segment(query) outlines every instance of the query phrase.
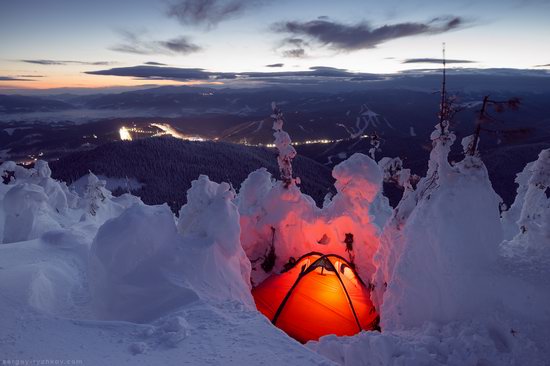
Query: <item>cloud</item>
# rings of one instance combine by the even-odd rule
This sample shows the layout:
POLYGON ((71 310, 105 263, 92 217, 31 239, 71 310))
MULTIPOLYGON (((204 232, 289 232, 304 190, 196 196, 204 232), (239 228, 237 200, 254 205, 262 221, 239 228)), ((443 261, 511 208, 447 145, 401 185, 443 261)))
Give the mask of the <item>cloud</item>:
POLYGON ((188 25, 212 27, 225 20, 236 17, 251 9, 262 5, 267 1, 263 0, 179 0, 169 3, 167 14, 170 17, 176 18, 181 24, 188 25))
POLYGON ((378 45, 394 39, 419 35, 423 34, 428 35, 446 32, 461 27, 464 23, 463 19, 459 17, 437 17, 425 23, 413 22, 400 23, 375 27, 370 26, 367 22, 362 22, 355 24, 345 24, 323 18, 305 22, 291 21, 277 23, 272 26, 273 30, 279 33, 289 34, 294 37, 300 37, 319 44, 325 46, 341 51, 352 51, 356 50, 374 48, 378 45))
POLYGON ((294 58, 307 58, 306 49, 310 44, 302 38, 289 37, 282 40, 279 48, 283 48, 282 53, 281 51, 283 57, 294 58))
POLYGON ((15 77, 5 76, 0 76, 0 81, 34 81, 36 80, 25 78, 15 77))
MULTIPOLYGON (((410 59, 406 59, 401 62, 401 63, 405 64, 420 63, 428 63, 441 64, 443 63, 443 59, 435 58, 412 58, 410 59)), ((473 63, 477 63, 477 61, 469 60, 451 59, 447 59, 444 61, 448 64, 456 64, 473 63)))
POLYGON ((298 48, 294 49, 283 50, 282 54, 284 57, 293 58, 305 58, 306 56, 306 54, 305 49, 301 48, 298 48))
POLYGON ((63 60, 38 59, 24 59, 18 61, 31 64, 48 65, 83 65, 104 66, 114 64, 114 62, 103 61, 91 62, 85 61, 63 60))
POLYGON ((151 62, 145 62, 144 65, 159 66, 166 66, 167 64, 162 63, 158 62, 154 62, 150 61, 151 62))
POLYGON ((178 54, 187 54, 196 52, 201 50, 201 47, 195 44, 190 42, 186 37, 183 36, 166 41, 159 41, 158 44, 166 49, 178 54))
POLYGON ((364 73, 356 73, 343 69, 321 66, 312 67, 308 70, 302 71, 264 72, 213 72, 207 71, 201 68, 182 68, 150 66, 135 66, 133 67, 123 67, 104 70, 92 71, 86 72, 86 74, 97 75, 101 75, 120 76, 151 80, 202 81, 233 80, 277 80, 287 79, 287 80, 300 78, 307 79, 317 78, 359 80, 379 80, 383 77, 379 75, 364 73))
POLYGON ((282 67, 285 65, 282 63, 273 63, 275 64, 271 64, 265 65, 265 67, 276 68, 282 67))
POLYGON ((185 55, 200 51, 202 48, 196 44, 192 43, 187 37, 183 36, 178 37, 163 41, 144 39, 145 32, 138 33, 125 30, 118 30, 123 39, 122 42, 109 48, 114 51, 128 53, 144 55, 152 55, 157 54, 172 55, 176 54, 185 55))
POLYGON ((142 79, 167 80, 177 80, 181 81, 202 80, 232 79, 236 78, 236 73, 220 73, 208 72, 201 68, 180 68, 170 67, 148 66, 135 66, 133 67, 126 67, 114 68, 106 70, 102 70, 85 72, 86 74, 97 75, 107 75, 132 77, 142 79))

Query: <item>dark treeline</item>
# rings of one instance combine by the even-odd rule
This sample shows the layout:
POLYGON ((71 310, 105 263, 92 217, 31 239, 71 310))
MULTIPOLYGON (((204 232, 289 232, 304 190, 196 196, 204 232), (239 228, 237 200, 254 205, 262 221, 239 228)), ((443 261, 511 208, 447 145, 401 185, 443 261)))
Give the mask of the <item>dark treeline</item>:
MULTIPOLYGON (((108 143, 90 151, 77 152, 50 163, 55 178, 65 181, 69 184, 91 171, 95 174, 116 178, 134 178, 145 185, 137 190, 133 190, 132 194, 139 195, 146 204, 157 204, 167 202, 176 213, 186 201, 186 191, 191 187, 191 181, 196 179, 200 174, 204 174, 217 183, 223 181, 231 183, 237 190, 249 173, 261 167, 267 168, 275 177, 279 176, 275 151, 265 148, 240 145, 221 142, 197 142, 185 141, 168 137, 108 143)), ((327 193, 334 188, 330 169, 306 157, 298 156, 294 164, 295 175, 300 177, 302 191, 314 198, 319 205, 327 193)), ((125 193, 125 189, 118 189, 112 193, 119 194, 125 193)))

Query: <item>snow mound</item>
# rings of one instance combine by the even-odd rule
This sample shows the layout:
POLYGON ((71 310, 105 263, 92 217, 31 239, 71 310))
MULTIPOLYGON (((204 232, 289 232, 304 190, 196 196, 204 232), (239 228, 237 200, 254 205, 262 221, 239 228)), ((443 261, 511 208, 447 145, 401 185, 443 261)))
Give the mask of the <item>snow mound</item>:
POLYGON ((120 319, 138 321, 144 321, 156 318, 162 312, 198 299, 196 294, 193 290, 173 284, 165 273, 171 261, 179 240, 173 215, 167 205, 157 206, 134 205, 114 219, 108 221, 100 227, 90 250, 90 284, 93 304, 98 317, 102 319, 120 319))
POLYGON ((232 194, 227 183, 219 184, 209 181, 206 176, 201 176, 188 192, 188 203, 181 208, 178 226, 172 213, 167 205, 157 206, 133 205, 116 218, 109 220, 99 228, 90 251, 90 279, 94 308, 98 317, 104 319, 119 319, 143 322, 155 319, 168 311, 200 299, 219 301, 230 299, 239 301, 253 308, 253 302, 248 284, 250 272, 249 264, 239 242, 239 216, 235 207, 231 202, 232 194))
POLYGON ((38 237, 49 230, 61 229, 61 226, 56 219, 56 215, 48 204, 48 197, 43 188, 35 184, 29 183, 23 183, 12 188, 7 192, 3 200, 3 209, 5 217, 3 239, 3 243, 9 243, 30 240, 38 237))
POLYGON ((243 303, 250 308, 254 308, 254 303, 250 291, 250 263, 240 243, 241 230, 239 223, 239 214, 236 206, 232 201, 236 196, 229 184, 224 182, 220 184, 210 181, 207 176, 201 175, 198 179, 192 182, 192 186, 187 193, 187 204, 182 207, 179 213, 178 230, 183 238, 181 260, 181 265, 185 270, 189 278, 196 284, 196 288, 201 297, 215 301, 230 299, 243 303))
POLYGON ((65 183, 54 180, 47 162, 38 160, 33 168, 27 169, 9 161, 0 165, 0 172, 6 183, 1 185, 0 194, 0 236, 1 242, 6 243, 24 241, 36 238, 49 231, 69 227, 79 221, 87 223, 97 227, 110 218, 117 216, 132 203, 140 202, 139 198, 130 195, 114 198, 109 191, 104 188, 104 183, 91 173, 87 176, 88 182, 87 190, 82 198, 70 190, 65 183))

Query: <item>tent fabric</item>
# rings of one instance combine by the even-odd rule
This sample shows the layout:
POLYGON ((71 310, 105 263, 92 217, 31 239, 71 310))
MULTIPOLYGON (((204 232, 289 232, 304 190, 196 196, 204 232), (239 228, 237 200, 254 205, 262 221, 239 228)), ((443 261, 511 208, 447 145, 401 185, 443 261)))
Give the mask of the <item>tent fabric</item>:
POLYGON ((324 255, 320 253, 309 253, 300 258, 291 269, 285 272, 268 278, 252 291, 258 310, 271 320, 274 325, 278 327, 297 340, 304 343, 310 340, 316 340, 323 335, 334 334, 339 336, 356 334, 362 330, 371 330, 377 328, 378 316, 370 299, 370 291, 364 284, 350 264, 342 257, 335 255, 324 255))

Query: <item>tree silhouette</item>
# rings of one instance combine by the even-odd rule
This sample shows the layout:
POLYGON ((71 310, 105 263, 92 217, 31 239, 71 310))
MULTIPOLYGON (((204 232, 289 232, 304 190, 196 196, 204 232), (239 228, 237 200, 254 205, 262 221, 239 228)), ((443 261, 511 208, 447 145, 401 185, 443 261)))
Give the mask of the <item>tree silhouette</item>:
POLYGON ((479 139, 481 132, 509 134, 516 134, 528 131, 525 129, 518 129, 506 131, 501 131, 484 127, 485 126, 497 121, 488 111, 488 107, 493 107, 496 112, 499 113, 503 112, 508 109, 513 110, 518 110, 520 103, 520 99, 516 97, 506 100, 491 100, 489 95, 485 95, 483 99, 481 108, 475 123, 475 128, 473 140, 468 149, 467 153, 472 156, 476 154, 479 142, 479 139))

